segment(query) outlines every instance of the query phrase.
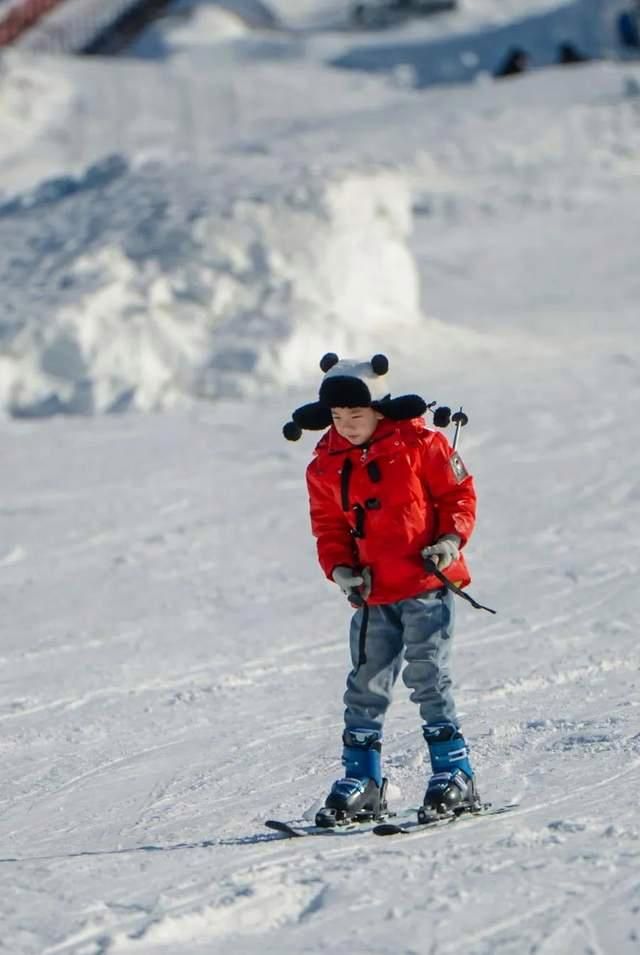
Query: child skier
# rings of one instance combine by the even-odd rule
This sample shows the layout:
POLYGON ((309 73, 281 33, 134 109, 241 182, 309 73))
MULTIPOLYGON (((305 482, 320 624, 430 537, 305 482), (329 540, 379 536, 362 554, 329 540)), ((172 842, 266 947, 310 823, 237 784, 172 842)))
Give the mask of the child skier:
POLYGON ((381 773, 381 746, 383 723, 403 661, 407 663, 402 677, 419 707, 433 771, 424 796, 424 811, 442 813, 472 809, 480 804, 466 744, 460 731, 452 692, 449 663, 454 614, 452 592, 434 572, 434 567, 455 586, 463 587, 471 581, 461 550, 475 526, 476 497, 472 478, 443 434, 426 428, 422 416, 427 409, 423 399, 413 394, 391 399, 385 380, 389 360, 378 354, 369 362, 342 360, 330 352, 319 364, 324 374, 317 401, 297 409, 282 431, 289 440, 298 440, 303 430, 331 429, 321 437, 307 471, 311 523, 321 567, 358 608, 351 621, 350 642, 353 668, 347 678, 342 760, 346 776, 335 782, 317 819, 319 825, 332 826, 352 820, 384 815, 386 782, 381 773))

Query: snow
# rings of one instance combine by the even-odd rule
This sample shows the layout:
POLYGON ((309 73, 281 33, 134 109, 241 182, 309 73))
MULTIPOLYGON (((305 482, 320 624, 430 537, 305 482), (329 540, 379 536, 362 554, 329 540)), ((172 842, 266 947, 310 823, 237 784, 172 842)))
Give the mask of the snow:
MULTIPOLYGON (((301 43, 282 61, 216 34, 206 71, 207 46, 178 43, 157 61, 36 58, 15 50, 3 59, 0 164, 1 179, 0 444, 0 590, 1 918, 3 943, 11 955, 320 952, 537 955, 636 954, 640 935, 640 836, 636 795, 640 778, 638 454, 633 436, 640 402, 637 320, 640 280, 637 266, 640 70, 636 63, 604 62, 538 71, 512 80, 415 91, 393 76, 334 70, 301 43), (484 799, 518 806, 509 813, 392 840, 354 832, 289 842, 262 827, 265 817, 309 818, 339 769, 349 609, 316 565, 302 477, 315 437, 288 444, 279 432, 294 407, 315 397, 320 375, 316 362, 327 349, 359 356, 387 352, 394 393, 415 392, 469 412, 460 448, 480 491, 480 521, 468 549, 475 598, 499 610, 496 617, 459 605, 455 655, 456 696, 484 799)), ((384 761, 397 810, 420 801, 428 769, 416 711, 401 683, 386 726, 384 761)), ((300 18, 324 12, 310 3, 299 6, 300 18)))
POLYGON ((153 22, 131 46, 130 51, 137 56, 157 59, 170 51, 172 58, 176 57, 180 51, 193 55, 193 47, 204 46, 210 51, 212 43, 218 40, 225 41, 234 38, 246 36, 249 31, 242 18, 236 12, 212 5, 203 5, 189 6, 183 11, 184 4, 173 9, 172 17, 165 17, 153 22), (177 15, 183 13, 190 13, 183 21, 177 20, 177 15))
POLYGON ((4 302, 8 314, 15 317, 5 332, 7 352, 0 402, 14 414, 158 409, 195 396, 215 398, 254 393, 270 385, 296 384, 317 367, 315 352, 322 349, 326 323, 341 326, 334 338, 337 347, 361 349, 375 328, 383 330, 391 313, 401 329, 420 323, 417 273, 406 243, 410 220, 410 193, 402 178, 389 174, 350 173, 332 181, 291 183, 287 192, 263 191, 258 198, 245 188, 210 199, 211 178, 199 183, 146 164, 134 173, 120 157, 92 167, 82 179, 62 178, 0 208, 0 229, 6 274, 15 293, 4 302), (369 283, 372 268, 384 289, 369 283), (362 312, 368 319, 366 330, 362 326, 362 312))

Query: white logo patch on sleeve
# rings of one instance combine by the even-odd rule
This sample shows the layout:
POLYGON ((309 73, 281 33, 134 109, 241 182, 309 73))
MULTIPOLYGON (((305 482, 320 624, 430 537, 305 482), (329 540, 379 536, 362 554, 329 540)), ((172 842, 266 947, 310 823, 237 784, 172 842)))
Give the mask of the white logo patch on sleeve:
POLYGON ((459 483, 465 479, 468 476, 468 472, 458 452, 453 452, 449 462, 456 480, 459 483))

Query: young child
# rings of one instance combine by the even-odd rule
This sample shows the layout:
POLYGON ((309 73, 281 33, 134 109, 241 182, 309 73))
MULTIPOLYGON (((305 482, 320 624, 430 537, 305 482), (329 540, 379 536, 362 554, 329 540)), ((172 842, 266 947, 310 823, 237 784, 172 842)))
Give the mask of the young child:
POLYGON ((381 746, 383 723, 401 667, 406 662, 403 678, 419 708, 433 772, 424 795, 425 810, 439 813, 472 808, 479 802, 466 745, 459 727, 451 686, 450 651, 454 620, 453 596, 424 561, 427 557, 453 584, 464 587, 471 580, 461 551, 475 526, 476 497, 472 478, 444 435, 424 425, 425 401, 414 394, 391 399, 385 379, 389 361, 381 354, 366 362, 340 359, 330 352, 319 363, 324 374, 317 401, 297 409, 283 431, 288 440, 298 440, 303 429, 328 430, 320 440, 307 470, 311 523, 321 567, 358 608, 351 621, 350 642, 353 668, 347 678, 342 760, 346 777, 335 782, 317 819, 319 825, 335 825, 350 819, 377 817, 386 810, 385 785, 381 770, 381 746))

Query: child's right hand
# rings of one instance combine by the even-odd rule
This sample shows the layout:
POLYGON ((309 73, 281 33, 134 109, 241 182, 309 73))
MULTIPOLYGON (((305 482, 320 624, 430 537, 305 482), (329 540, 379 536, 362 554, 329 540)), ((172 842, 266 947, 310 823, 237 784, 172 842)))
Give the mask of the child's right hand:
POLYGON ((371 574, 369 568, 365 567, 358 574, 353 568, 344 566, 337 566, 332 573, 332 579, 349 599, 354 596, 354 592, 366 601, 370 594, 371 590, 371 574))
POLYGON ((460 553, 459 549, 460 545, 460 538, 454 534, 445 534, 434 544, 426 547, 421 550, 422 557, 433 562, 436 568, 441 571, 445 569, 454 562, 459 559, 460 553))

